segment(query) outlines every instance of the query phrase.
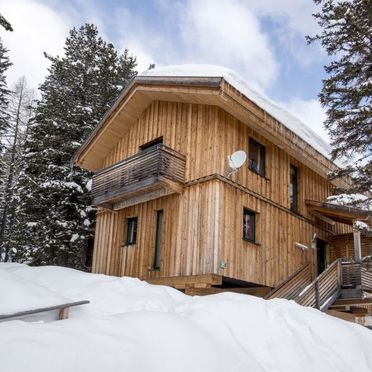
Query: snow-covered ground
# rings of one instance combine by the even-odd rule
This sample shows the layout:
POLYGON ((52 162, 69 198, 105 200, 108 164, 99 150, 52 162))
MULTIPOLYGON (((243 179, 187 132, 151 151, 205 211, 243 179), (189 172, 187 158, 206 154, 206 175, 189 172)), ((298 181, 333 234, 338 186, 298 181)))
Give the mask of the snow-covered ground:
MULTIPOLYGON (((372 332, 366 328, 328 316, 314 309, 302 307, 291 301, 281 300, 266 301, 255 297, 230 293, 201 297, 189 297, 171 288, 150 285, 133 278, 120 278, 86 273, 59 267, 31 267, 15 264, 0 264, 0 280, 5 282, 0 287, 0 314, 23 310, 28 306, 34 307, 39 299, 42 305, 52 305, 61 300, 90 300, 90 304, 70 309, 70 319, 59 321, 49 321, 29 322, 17 320, 0 323, 0 370, 6 372, 52 372, 57 371, 86 372, 148 372, 177 372, 181 371, 196 372, 282 371, 289 372, 323 371, 372 372, 372 332)), ((57 314, 48 314, 39 319, 49 320, 57 314)))

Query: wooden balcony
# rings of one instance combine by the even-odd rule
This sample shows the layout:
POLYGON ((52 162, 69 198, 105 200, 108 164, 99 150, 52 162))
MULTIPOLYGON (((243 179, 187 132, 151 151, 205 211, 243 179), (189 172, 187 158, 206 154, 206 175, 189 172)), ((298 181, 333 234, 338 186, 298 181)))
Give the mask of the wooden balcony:
POLYGON ((124 208, 147 201, 168 195, 182 192, 185 176, 185 156, 162 144, 158 144, 109 167, 95 174, 93 178, 92 193, 94 205, 115 210, 124 208))

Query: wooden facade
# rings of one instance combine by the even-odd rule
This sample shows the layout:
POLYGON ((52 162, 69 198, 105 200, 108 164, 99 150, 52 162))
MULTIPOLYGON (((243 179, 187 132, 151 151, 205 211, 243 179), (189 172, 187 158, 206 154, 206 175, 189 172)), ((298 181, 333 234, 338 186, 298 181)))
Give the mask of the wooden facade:
POLYGON ((317 252, 314 246, 314 236, 328 243, 333 235, 351 233, 350 227, 342 223, 330 224, 313 215, 306 204, 306 200, 324 201, 331 193, 333 186, 326 178, 326 173, 335 168, 331 162, 242 95, 233 87, 220 79, 218 87, 204 81, 161 83, 155 80, 148 84, 139 79, 121 98, 75 158, 76 164, 93 171, 110 170, 125 160, 141 153, 141 146, 161 137, 163 145, 175 152, 184 159, 184 177, 178 188, 166 193, 131 195, 123 191, 122 200, 100 206, 97 214, 96 233, 93 263, 93 272, 122 276, 131 276, 165 284, 175 277, 203 276, 213 279, 213 275, 254 285, 274 287, 308 262, 314 277, 317 271, 317 252), (227 177, 227 156, 237 150, 249 151, 249 137, 265 147, 265 177, 252 172, 246 164, 234 175, 227 177), (243 240, 243 209, 255 212, 255 242, 243 240), (298 169, 298 210, 290 210, 290 165, 298 169), (163 213, 160 268, 154 268, 157 222, 156 215, 160 209, 163 213), (136 244, 126 244, 128 218, 138 217, 136 244))

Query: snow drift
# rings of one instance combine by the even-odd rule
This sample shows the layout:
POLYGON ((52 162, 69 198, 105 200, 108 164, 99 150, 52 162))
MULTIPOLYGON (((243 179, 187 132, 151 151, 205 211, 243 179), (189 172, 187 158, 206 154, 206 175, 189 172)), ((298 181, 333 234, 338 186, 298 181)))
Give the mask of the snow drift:
POLYGON ((314 309, 302 307, 291 301, 281 300, 266 301, 256 297, 230 293, 201 297, 190 297, 168 287, 150 285, 133 278, 122 278, 86 273, 59 267, 31 267, 15 264, 0 264, 0 273, 7 278, 7 285, 1 287, 0 300, 0 313, 13 307, 14 312, 28 305, 34 306, 37 297, 44 303, 49 291, 71 300, 89 299, 91 304, 70 309, 70 319, 52 322, 28 322, 17 320, 0 323, 0 350, 1 370, 8 372, 33 371, 37 372, 70 371, 88 372, 198 371, 203 372, 234 371, 328 371, 372 371, 372 332, 366 328, 328 316, 314 309), (12 295, 15 286, 17 291, 18 301, 12 295), (23 284, 24 296, 20 293, 23 284), (32 285, 33 291, 27 290, 32 285))

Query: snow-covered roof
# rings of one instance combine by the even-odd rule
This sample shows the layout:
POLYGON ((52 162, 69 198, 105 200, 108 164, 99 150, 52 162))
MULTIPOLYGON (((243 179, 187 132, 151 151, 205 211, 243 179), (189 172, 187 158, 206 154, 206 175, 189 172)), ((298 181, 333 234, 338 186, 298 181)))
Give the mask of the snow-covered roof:
POLYGON ((161 67, 143 72, 140 76, 175 77, 218 77, 222 78, 250 100, 260 107, 286 127, 293 132, 323 155, 329 159, 331 149, 328 143, 299 119, 286 111, 262 93, 260 93, 251 87, 244 79, 231 69, 222 66, 214 65, 194 64, 192 65, 177 65, 161 67))

